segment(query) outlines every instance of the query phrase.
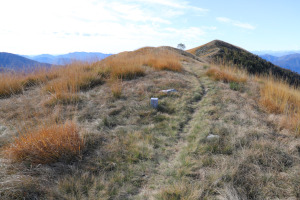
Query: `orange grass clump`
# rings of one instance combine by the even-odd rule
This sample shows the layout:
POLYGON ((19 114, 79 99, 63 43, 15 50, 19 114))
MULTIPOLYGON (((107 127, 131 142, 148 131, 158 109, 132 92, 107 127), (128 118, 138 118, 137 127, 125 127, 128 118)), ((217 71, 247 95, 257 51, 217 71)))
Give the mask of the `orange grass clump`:
POLYGON ((67 123, 59 125, 57 124, 47 127, 43 127, 36 131, 26 133, 16 138, 14 142, 8 146, 5 150, 6 153, 10 159, 16 162, 20 162, 24 161, 33 164, 46 164, 53 163, 59 161, 70 161, 79 156, 81 152, 84 147, 84 142, 79 135, 79 131, 75 123, 71 122, 65 122, 67 123))
POLYGON ((7 97, 12 96, 10 95, 21 93, 23 90, 23 84, 22 79, 23 81, 23 76, 19 74, 8 72, 6 73, 0 73, 0 98, 7 97))
POLYGON ((213 79, 219 81, 223 81, 227 83, 231 82, 235 82, 239 83, 239 82, 243 83, 247 81, 247 75, 243 72, 237 69, 228 67, 224 67, 220 68, 216 67, 211 67, 211 68, 207 70, 206 74, 213 79))
POLYGON ((298 135, 300 135, 300 90, 291 86, 285 82, 281 80, 277 80, 273 78, 264 78, 264 83, 260 91, 260 104, 269 112, 279 114, 284 114, 286 117, 282 120, 281 125, 287 128, 291 128, 295 130, 298 135))

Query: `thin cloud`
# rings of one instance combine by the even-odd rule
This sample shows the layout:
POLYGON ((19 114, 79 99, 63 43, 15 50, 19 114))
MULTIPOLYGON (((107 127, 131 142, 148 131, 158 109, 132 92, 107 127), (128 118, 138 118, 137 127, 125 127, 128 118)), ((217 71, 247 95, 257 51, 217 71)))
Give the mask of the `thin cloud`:
POLYGON ((230 24, 237 27, 245 29, 252 30, 256 29, 256 27, 248 23, 244 23, 239 21, 230 19, 225 17, 217 17, 216 20, 220 22, 230 24))
POLYGON ((180 9, 191 9, 202 12, 206 12, 210 10, 206 9, 203 8, 190 5, 187 1, 178 1, 162 0, 137 0, 135 1, 148 3, 155 4, 156 4, 173 8, 180 9))

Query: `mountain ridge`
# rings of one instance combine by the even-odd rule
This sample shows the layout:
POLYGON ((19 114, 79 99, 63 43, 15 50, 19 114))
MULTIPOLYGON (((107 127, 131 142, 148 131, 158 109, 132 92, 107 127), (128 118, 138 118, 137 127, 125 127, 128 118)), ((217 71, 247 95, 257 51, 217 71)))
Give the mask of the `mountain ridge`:
POLYGON ((48 67, 52 66, 50 64, 38 62, 27 58, 19 55, 5 52, 0 52, 0 67, 5 70, 21 70, 30 68, 41 67, 48 67))
POLYGON ((251 74, 263 74, 267 75, 271 73, 276 77, 280 77, 288 82, 293 85, 298 86, 300 85, 300 75, 288 69, 285 69, 271 63, 248 51, 244 49, 226 42, 219 40, 215 40, 213 41, 198 47, 186 51, 191 53, 201 58, 206 60, 211 63, 224 64, 231 65, 235 65, 240 68, 245 69, 251 74))
POLYGON ((36 61, 41 62, 57 65, 60 65, 69 64, 74 61, 92 62, 101 60, 113 54, 106 54, 98 52, 71 52, 71 53, 55 55, 47 54, 33 55, 35 56, 25 55, 25 57, 26 57, 36 61))
POLYGON ((295 54, 291 54, 278 57, 277 56, 273 56, 268 54, 262 55, 260 55, 260 57, 268 61, 273 63, 274 64, 287 69, 291 70, 295 72, 300 73, 300 54, 298 53, 293 53, 295 54))

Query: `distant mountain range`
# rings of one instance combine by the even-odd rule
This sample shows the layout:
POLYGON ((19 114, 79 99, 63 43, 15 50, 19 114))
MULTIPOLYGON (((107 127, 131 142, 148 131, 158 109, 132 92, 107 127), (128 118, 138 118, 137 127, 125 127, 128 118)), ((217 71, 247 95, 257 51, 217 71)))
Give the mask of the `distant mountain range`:
POLYGON ((0 52, 0 71, 7 70, 11 70, 9 69, 15 70, 26 69, 38 67, 42 66, 46 67, 50 67, 51 65, 47 63, 42 63, 26 58, 15 54, 3 52, 0 52))
POLYGON ((300 50, 292 50, 288 51, 290 50, 284 51, 270 51, 272 50, 267 51, 263 50, 265 51, 251 51, 252 54, 253 52, 253 54, 261 56, 262 55, 271 55, 277 57, 285 56, 288 55, 300 53, 300 50))
POLYGON ((293 54, 282 56, 279 57, 267 54, 263 55, 260 55, 260 57, 270 62, 283 68, 289 69, 295 72, 300 73, 300 55, 299 53, 295 53, 293 54))
POLYGON ((39 62, 46 63, 54 65, 61 65, 68 64, 74 61, 78 61, 91 62, 98 61, 103 59, 113 54, 106 54, 95 52, 72 52, 74 53, 70 53, 61 55, 56 55, 44 54, 32 56, 26 55, 23 56, 27 58, 39 62))
POLYGON ((53 65, 61 65, 68 64, 74 61, 77 61, 92 62, 101 60, 113 54, 106 54, 94 52, 76 52, 60 55, 55 55, 45 54, 32 56, 28 55, 20 55, 9 53, 4 52, 0 52, 0 71, 9 70, 25 70, 32 69, 38 67, 49 67, 53 65))

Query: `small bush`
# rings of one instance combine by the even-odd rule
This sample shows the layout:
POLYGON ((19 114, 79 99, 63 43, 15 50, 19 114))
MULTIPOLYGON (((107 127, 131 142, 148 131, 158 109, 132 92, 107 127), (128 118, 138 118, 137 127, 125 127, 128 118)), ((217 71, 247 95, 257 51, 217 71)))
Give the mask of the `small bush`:
POLYGON ((236 82, 230 82, 230 89, 237 91, 239 91, 241 88, 240 84, 236 82))
POLYGON ((20 162, 24 161, 33 164, 47 164, 56 162, 60 161, 64 161, 68 162, 79 156, 80 156, 81 152, 84 147, 84 142, 79 135, 77 127, 75 123, 71 122, 65 122, 67 123, 59 125, 57 124, 50 126, 46 126, 41 128, 36 131, 26 133, 16 138, 14 142, 8 146, 5 150, 6 153, 10 159, 16 162, 20 162))

